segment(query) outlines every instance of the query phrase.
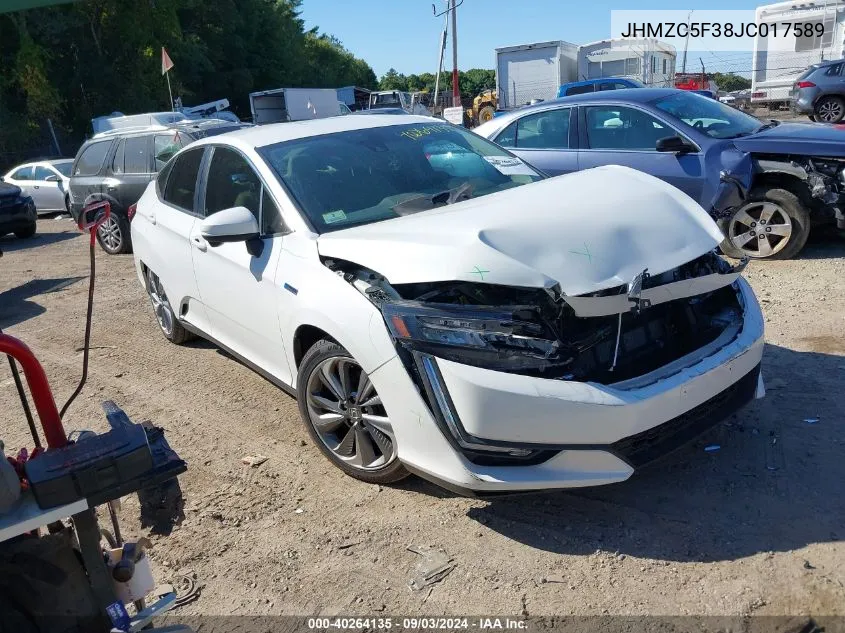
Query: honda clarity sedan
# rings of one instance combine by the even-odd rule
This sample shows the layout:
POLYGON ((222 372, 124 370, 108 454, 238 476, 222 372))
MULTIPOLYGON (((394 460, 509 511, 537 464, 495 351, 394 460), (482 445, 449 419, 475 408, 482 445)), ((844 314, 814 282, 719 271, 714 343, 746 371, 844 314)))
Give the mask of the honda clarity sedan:
POLYGON ((762 393, 763 320, 756 298, 740 271, 714 252, 723 237, 713 220, 687 195, 656 178, 625 167, 603 167, 549 180, 510 152, 459 127, 428 117, 371 115, 259 126, 201 140, 177 152, 141 196, 131 227, 136 267, 163 335, 177 345, 196 335, 209 339, 297 399, 305 429, 321 452, 342 471, 367 482, 390 483, 414 472, 447 488, 469 494, 593 485, 624 481, 637 469, 676 449, 762 393))

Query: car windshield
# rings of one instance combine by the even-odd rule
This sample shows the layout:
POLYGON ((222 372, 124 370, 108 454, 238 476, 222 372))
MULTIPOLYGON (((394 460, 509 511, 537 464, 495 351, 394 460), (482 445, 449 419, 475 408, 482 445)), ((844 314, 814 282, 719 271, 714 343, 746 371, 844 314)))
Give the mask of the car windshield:
POLYGON ((717 100, 687 91, 678 91, 668 96, 659 98, 653 102, 654 106, 673 117, 694 128, 710 137, 720 139, 730 139, 752 134, 760 128, 762 124, 760 120, 722 103, 717 100))
POLYGON ((64 162, 62 163, 57 163, 53 164, 54 168, 65 177, 70 177, 71 173, 72 166, 72 162, 64 162))
POLYGON ((317 232, 323 233, 424 211, 472 197, 477 197, 536 181, 544 177, 520 159, 492 143, 458 127, 443 123, 413 123, 348 131, 288 141, 260 148, 259 152, 287 187, 317 232))

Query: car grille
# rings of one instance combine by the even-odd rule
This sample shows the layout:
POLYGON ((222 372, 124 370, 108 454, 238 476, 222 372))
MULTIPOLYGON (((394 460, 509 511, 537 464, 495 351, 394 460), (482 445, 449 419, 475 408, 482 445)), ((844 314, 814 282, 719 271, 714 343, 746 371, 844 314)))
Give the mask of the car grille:
POLYGON ((626 438, 610 445, 610 451, 635 468, 640 468, 676 450, 706 431, 753 399, 756 391, 760 369, 760 364, 744 377, 720 393, 694 408, 677 417, 649 430, 626 438))

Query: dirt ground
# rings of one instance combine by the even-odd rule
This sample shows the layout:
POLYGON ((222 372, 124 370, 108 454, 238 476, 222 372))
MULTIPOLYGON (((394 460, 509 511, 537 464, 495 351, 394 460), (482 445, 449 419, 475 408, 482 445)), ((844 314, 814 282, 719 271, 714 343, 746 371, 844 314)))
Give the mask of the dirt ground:
MULTIPOLYGON (((113 398, 136 421, 148 419, 165 428, 170 443, 190 465, 181 479, 185 518, 165 536, 140 526, 138 498, 127 498, 120 513, 128 536, 152 535, 154 567, 161 582, 193 571, 204 586, 200 599, 179 609, 181 614, 480 614, 523 615, 608 614, 649 615, 845 614, 845 408, 842 398, 845 375, 845 239, 815 239, 798 260, 751 264, 747 272, 765 311, 768 343, 763 363, 768 394, 663 463, 615 486, 485 500, 460 499, 414 477, 396 487, 369 486, 343 475, 307 439, 294 400, 207 342, 174 347, 160 335, 129 256, 108 256, 97 248, 97 282, 90 376, 85 390, 66 416, 65 428, 106 430, 99 402, 113 398), (455 569, 439 583, 416 593, 407 586, 419 557, 406 548, 418 544, 440 547, 454 559, 455 569), (241 457, 259 452, 270 459, 256 469, 241 464, 241 457)), ((60 406, 79 380, 87 284, 87 242, 67 219, 41 219, 37 238, 25 241, 0 237, 0 327, 28 342, 43 363, 60 406)), ((0 372, 0 428, 8 450, 31 442, 5 361, 0 372)))

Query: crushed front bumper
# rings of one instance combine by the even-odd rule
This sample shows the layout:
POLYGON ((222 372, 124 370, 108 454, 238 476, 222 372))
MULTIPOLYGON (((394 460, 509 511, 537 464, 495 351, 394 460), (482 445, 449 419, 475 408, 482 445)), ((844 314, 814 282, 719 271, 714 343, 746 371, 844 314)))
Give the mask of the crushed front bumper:
POLYGON ((625 480, 639 467, 673 450, 720 421, 761 392, 760 364, 763 350, 763 319, 758 303, 746 281, 740 278, 735 283, 743 309, 742 326, 699 350, 645 376, 612 385, 537 378, 487 370, 430 357, 423 370, 430 408, 395 358, 371 375, 395 424, 400 458, 410 469, 445 486, 462 491, 495 492, 595 485, 625 480), (512 460, 478 460, 478 453, 509 455, 512 460))

